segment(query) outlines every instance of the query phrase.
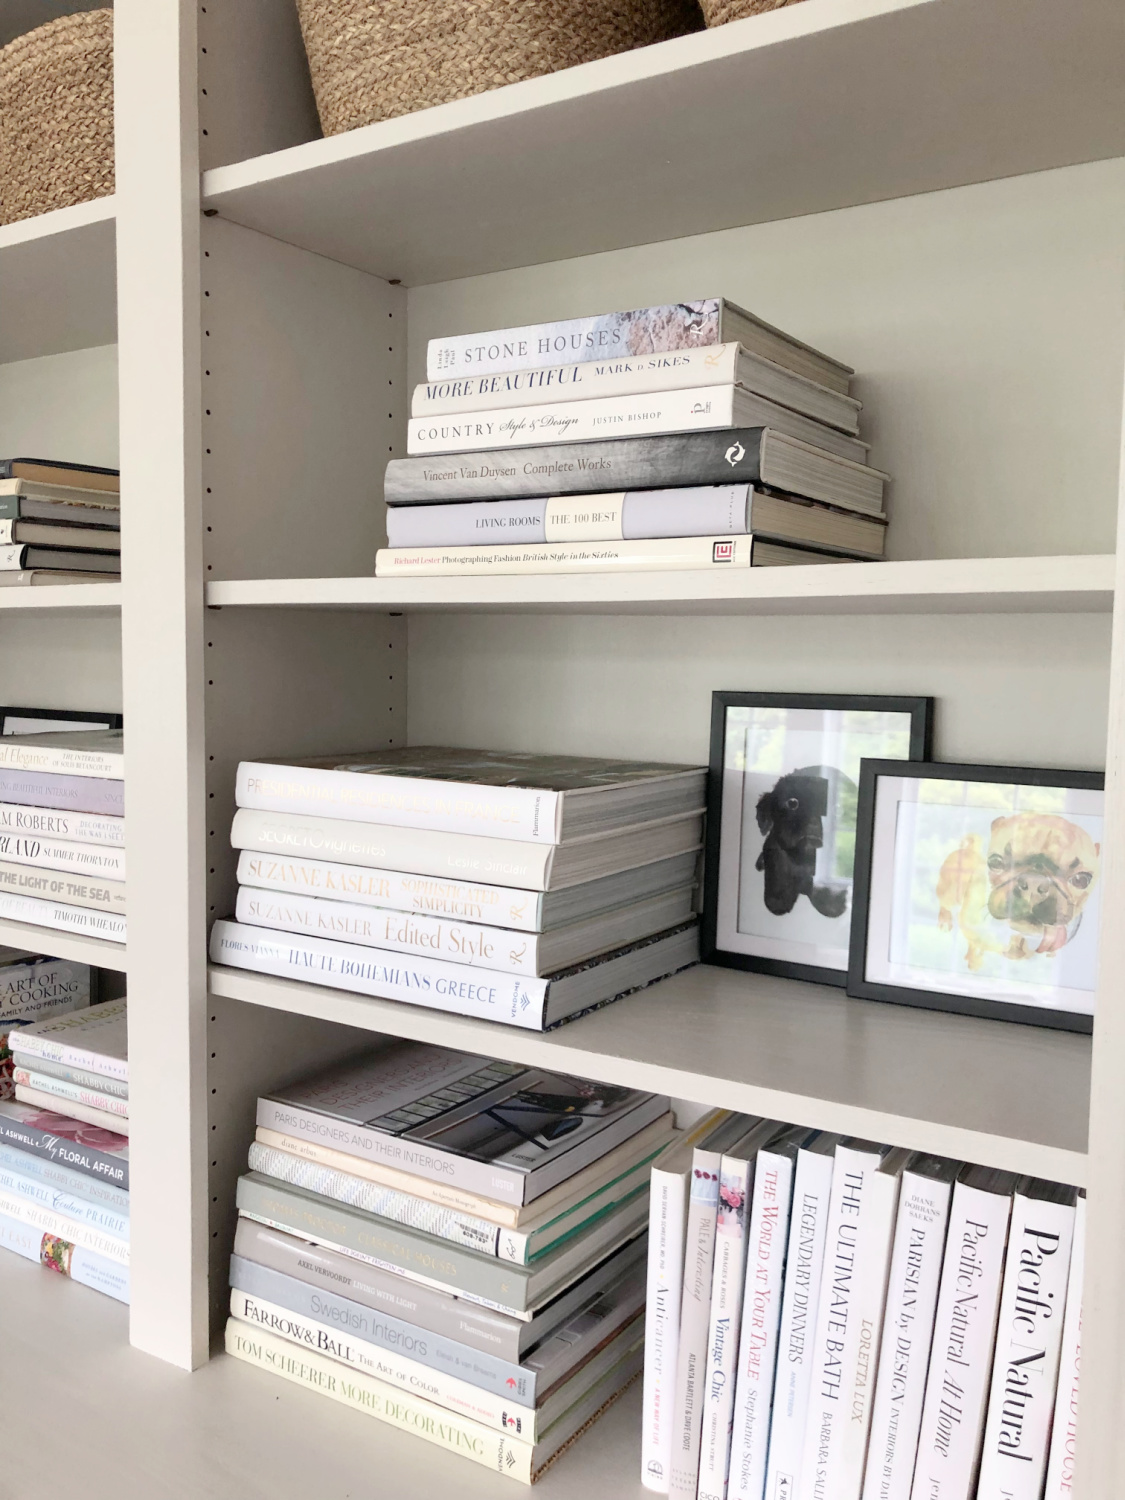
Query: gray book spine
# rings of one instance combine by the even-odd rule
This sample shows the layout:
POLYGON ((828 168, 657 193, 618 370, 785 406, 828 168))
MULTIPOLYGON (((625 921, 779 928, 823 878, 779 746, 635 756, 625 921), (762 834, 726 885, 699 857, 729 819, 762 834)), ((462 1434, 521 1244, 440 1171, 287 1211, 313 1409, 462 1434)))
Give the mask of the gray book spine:
POLYGON ((75 874, 0 861, 0 889, 24 896, 124 914, 126 903, 125 882, 75 874))
POLYGON ((329 1291, 235 1254, 231 1261, 230 1286, 294 1313, 347 1332, 351 1336, 405 1356, 432 1369, 462 1379, 481 1389, 527 1405, 534 1404, 537 1374, 372 1309, 334 1291, 329 1291))
POLYGON ((124 815, 124 782, 120 780, 24 770, 3 766, 0 770, 0 801, 46 809, 58 809, 69 812, 116 816, 124 815))
POLYGON ((238 1209, 279 1225, 291 1232, 368 1257, 379 1264, 437 1284, 458 1295, 483 1299, 518 1312, 528 1308, 530 1273, 527 1268, 511 1265, 460 1248, 431 1235, 425 1234, 252 1172, 239 1178, 236 1198, 238 1209))
POLYGON ((13 1033, 9 1043, 16 1055, 17 1062, 39 1073, 122 1099, 129 1099, 129 1086, 127 1081, 111 1078, 105 1075, 59 1063, 30 1054, 24 1054, 21 1060, 17 1033, 13 1033))
POLYGON ((376 1310, 399 1322, 420 1329, 508 1363, 518 1364, 526 1324, 413 1282, 320 1245, 309 1244, 246 1218, 239 1219, 235 1240, 234 1254, 376 1310))
POLYGON ((129 1186, 129 1165, 127 1157, 111 1155, 90 1147, 54 1136, 47 1131, 0 1114, 0 1141, 19 1150, 24 1150, 49 1161, 57 1162, 96 1178, 113 1184, 127 1191, 129 1186))
POLYGON ((760 468, 761 437, 765 429, 759 427, 544 446, 517 450, 494 450, 441 457, 419 456, 389 461, 385 481, 385 497, 388 505, 431 504, 457 500, 500 499, 742 483, 763 483, 760 468))
POLYGON ((25 1150, 14 1147, 0 1141, 0 1169, 6 1168, 92 1203, 104 1205, 123 1215, 129 1215, 130 1201, 128 1191, 25 1150))

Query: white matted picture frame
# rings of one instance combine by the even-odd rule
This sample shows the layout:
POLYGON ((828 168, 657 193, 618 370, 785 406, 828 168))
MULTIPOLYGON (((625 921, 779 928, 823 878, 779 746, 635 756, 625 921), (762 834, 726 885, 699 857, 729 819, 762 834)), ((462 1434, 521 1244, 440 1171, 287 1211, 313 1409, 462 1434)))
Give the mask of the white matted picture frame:
POLYGON ((1096 987, 1103 859, 1104 777, 1099 773, 966 765, 910 764, 870 760, 861 773, 848 995, 1079 1032, 1092 1031, 1096 987))
POLYGON ((865 758, 927 760, 932 752, 933 698, 921 697, 757 692, 714 692, 712 704, 702 948, 704 962, 844 987, 846 981, 851 930, 852 880, 861 760, 865 758))

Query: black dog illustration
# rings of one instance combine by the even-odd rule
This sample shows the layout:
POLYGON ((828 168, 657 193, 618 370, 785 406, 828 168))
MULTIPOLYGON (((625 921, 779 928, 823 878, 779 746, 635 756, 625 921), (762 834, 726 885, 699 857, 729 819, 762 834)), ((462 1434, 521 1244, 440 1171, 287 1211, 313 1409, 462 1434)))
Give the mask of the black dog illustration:
POLYGON ((848 901, 846 888, 815 884, 816 856, 823 843, 823 821, 827 813, 830 781, 840 774, 820 765, 801 769, 781 777, 756 803, 757 824, 765 839, 755 867, 764 873, 764 899, 767 909, 776 916, 790 913, 801 895, 807 896, 816 911, 827 918, 841 917, 848 901))

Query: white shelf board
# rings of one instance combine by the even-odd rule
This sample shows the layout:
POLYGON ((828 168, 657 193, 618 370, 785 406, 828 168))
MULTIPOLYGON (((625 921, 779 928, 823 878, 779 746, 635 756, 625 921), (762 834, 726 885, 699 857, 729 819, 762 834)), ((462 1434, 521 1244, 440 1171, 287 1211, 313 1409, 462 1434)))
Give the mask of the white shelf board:
POLYGON ((87 584, 0 588, 0 610, 18 610, 77 611, 87 613, 108 613, 117 611, 121 608, 122 586, 118 583, 91 583, 87 584))
POLYGON ((116 257, 114 197, 108 196, 0 227, 0 364, 116 342, 116 257))
POLYGON ((344 263, 414 285, 815 212, 1125 154, 1125 8, 1113 0, 806 0, 762 15, 211 171, 204 176, 204 205, 230 219, 344 263))
POLYGON ((850 999, 838 989, 699 965, 568 1025, 544 1034, 225 967, 211 968, 212 994, 391 1034, 760 1114, 1067 1182, 1085 1182, 1090 1037, 850 999))
MULTIPOLYGON (((345 1500, 377 1495, 392 1500, 509 1500, 528 1492, 513 1482, 277 1377, 220 1355, 192 1375, 128 1347, 126 1307, 6 1251, 0 1251, 0 1292, 4 1306, 4 1418, 19 1435, 26 1481, 2 1492, 18 1500, 41 1494, 80 1495, 86 1500, 259 1500, 345 1500), (46 1366, 50 1372, 51 1400, 34 1372, 46 1366)), ((636 1384, 551 1468, 533 1491, 544 1500, 641 1500, 646 1493, 639 1484, 640 1391, 636 1384)))
POLYGON ((1111 611, 1115 562, 1112 555, 985 559, 980 558, 767 568, 734 571, 622 573, 454 578, 377 579, 369 577, 352 578, 218 581, 207 584, 207 603, 211 606, 367 608, 388 612, 412 611, 612 614, 937 614, 1111 611))
POLYGON ((125 944, 60 931, 47 927, 0 918, 0 944, 27 949, 65 960, 85 963, 94 966, 124 973, 127 969, 125 944))

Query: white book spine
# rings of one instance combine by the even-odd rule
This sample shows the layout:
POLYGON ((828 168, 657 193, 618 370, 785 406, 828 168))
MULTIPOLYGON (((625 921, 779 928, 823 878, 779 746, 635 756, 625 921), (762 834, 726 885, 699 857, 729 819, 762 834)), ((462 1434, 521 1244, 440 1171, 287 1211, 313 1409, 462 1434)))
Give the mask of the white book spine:
MULTIPOLYGON (((32 745, 24 743, 13 737, 0 737, 0 767, 45 773, 119 780, 124 776, 124 752, 88 750, 64 745, 32 745)), ((0 547, 0 553, 23 550, 19 547, 10 548, 0 547)))
POLYGON ((55 1237, 7 1215, 0 1215, 0 1247, 11 1251, 32 1262, 43 1264, 44 1239, 56 1241, 49 1245, 49 1263, 77 1282, 102 1292, 126 1304, 130 1299, 128 1267, 69 1241, 61 1245, 55 1237))
POLYGON ((407 576, 448 577, 480 575, 531 575, 572 573, 725 570, 741 570, 752 566, 753 537, 746 534, 736 535, 582 543, 434 548, 380 549, 376 555, 376 577, 407 576))
POLYGON ((75 874, 37 867, 22 863, 0 862, 0 890, 13 894, 96 910, 124 913, 126 905, 125 882, 108 880, 99 875, 75 874))
POLYGON ((540 929, 542 903, 540 892, 459 881, 297 857, 284 858, 243 849, 238 862, 238 881, 245 886, 323 897, 327 899, 529 932, 540 929))
POLYGON ((1086 1198, 1079 1197, 1076 1207, 1058 1383, 1050 1443, 1050 1452, 1043 1500, 1073 1500, 1075 1468, 1082 1324, 1082 1306, 1086 1233, 1086 1198))
POLYGON ((683 1289, 688 1173, 654 1167, 650 1180, 650 1209, 647 1274, 645 1355, 644 1359, 641 1480, 645 1488, 667 1495, 672 1444, 673 1406, 679 1339, 679 1325, 683 1289))
POLYGON ((92 844, 124 849, 124 817, 108 815, 103 816, 4 803, 0 803, 0 831, 6 833, 42 837, 50 836, 76 844, 92 844))
POLYGON ((542 1030, 549 982, 535 977, 508 975, 489 970, 471 971, 462 966, 394 954, 302 934, 282 934, 221 919, 212 928, 210 951, 213 962, 457 1014, 492 1020, 533 1030, 542 1030))
POLYGON ((108 1051, 99 1051, 96 1047, 62 1039, 68 1032, 72 1036, 102 1037, 104 1045, 114 1045, 120 1052, 120 1029, 127 1002, 123 999, 98 1006, 92 1010, 80 1006, 81 1014, 53 1023, 51 1030, 21 1030, 16 1048, 20 1053, 29 1055, 21 1059, 26 1065, 34 1056, 66 1066, 89 1070, 124 1082, 128 1081, 128 1059, 108 1051), (106 1036, 113 1037, 113 1043, 106 1043, 106 1036))
POLYGON ((796 1500, 800 1493, 805 1435, 815 1360, 815 1338, 828 1226, 834 1163, 833 1156, 802 1149, 797 1157, 778 1339, 777 1369, 771 1411, 765 1500, 796 1500))
POLYGON ((68 842, 56 838, 0 832, 0 861, 121 882, 125 880, 125 854, 123 849, 68 842))
POLYGON ((942 1273, 911 1500, 973 1500, 993 1348, 1011 1200, 1005 1194, 985 1192, 961 1182, 955 1186, 942 1273))
POLYGON ((748 1232, 748 1248, 729 1470, 729 1494, 736 1500, 762 1500, 766 1481, 771 1406, 776 1367, 786 1249, 789 1228, 794 1166, 788 1155, 764 1151, 758 1154, 748 1232))
MULTIPOLYGON (((867 1224, 878 1188, 880 1155, 841 1145, 836 1150, 828 1218, 828 1226, 814 1344, 813 1368, 801 1474, 800 1500, 849 1500, 847 1429, 851 1418, 850 1399, 861 1348, 862 1323, 867 1299, 867 1275, 863 1267, 867 1224)), ((874 1360, 876 1346, 867 1330, 868 1360, 874 1360)))
POLYGON ((20 1083, 15 1084, 15 1097, 17 1101, 96 1126, 118 1135, 129 1136, 129 1123, 127 1117, 112 1114, 102 1109, 72 1100, 62 1101, 56 1096, 20 1083))
POLYGON ((996 1346, 977 1495, 978 1500, 1040 1500, 1044 1482, 1051 1419, 1055 1403, 1075 1214, 1074 1205, 1046 1201, 1017 1193, 1013 1206, 999 1316, 996 1346))
POLYGON ((327 816, 404 827, 482 835, 546 844, 558 843, 562 801, 561 793, 544 789, 466 784, 335 769, 241 762, 236 776, 236 802, 239 807, 327 816))
POLYGON ((726 1493, 731 1439, 731 1424, 738 1360, 747 1247, 747 1208, 755 1164, 731 1155, 722 1157, 713 1266, 707 1364, 703 1388, 698 1500, 722 1500, 726 1493))
POLYGON ((450 834, 424 829, 408 829, 347 821, 339 818, 240 808, 236 811, 231 832, 232 846, 287 858, 295 856, 322 857, 353 865, 408 870, 424 876, 472 879, 542 891, 547 890, 554 847, 475 834, 450 834))
POLYGON ((61 1078, 37 1072, 23 1065, 17 1055, 16 1065, 13 1070, 14 1083, 36 1090, 60 1101, 60 1113, 66 1113, 61 1107, 62 1103, 76 1103, 127 1119, 129 1111, 128 1099, 103 1093, 61 1078))
POLYGON ((696 1500, 698 1478, 703 1388, 707 1357, 707 1346, 721 1158, 719 1153, 695 1149, 691 1170, 683 1288, 673 1414, 674 1421, 669 1470, 669 1493, 673 1500, 696 1500))
POLYGON ((462 1416, 530 1442, 536 1441, 535 1410, 473 1385, 467 1381, 405 1357, 388 1348, 353 1337, 339 1327, 331 1326, 236 1289, 231 1289, 230 1312, 236 1318, 358 1370, 397 1389, 425 1399, 462 1416))
POLYGON ((250 887, 239 888, 235 913, 239 922, 282 931, 308 933, 318 937, 464 966, 502 972, 535 976, 539 968, 539 942, 537 934, 509 932, 504 929, 428 916, 373 908, 344 901, 314 897, 295 892, 277 894, 250 887))
POLYGON ((862 1500, 909 1500, 916 1455, 952 1191, 951 1182, 908 1171, 903 1176, 896 1227, 864 1487, 862 1500))
POLYGON ((18 1194, 0 1189, 0 1214, 17 1220, 44 1234, 52 1235, 91 1250, 119 1264, 129 1264, 129 1245, 127 1241, 108 1234, 78 1219, 73 1219, 60 1212, 29 1201, 18 1194))
POLYGON ((70 906, 53 901, 18 895, 0 890, 0 918, 31 924, 119 943, 126 941, 126 918, 118 913, 70 906))

